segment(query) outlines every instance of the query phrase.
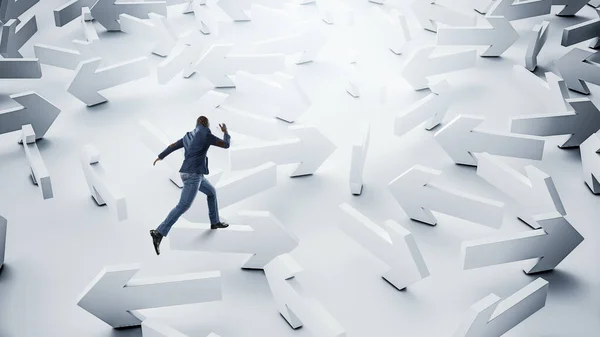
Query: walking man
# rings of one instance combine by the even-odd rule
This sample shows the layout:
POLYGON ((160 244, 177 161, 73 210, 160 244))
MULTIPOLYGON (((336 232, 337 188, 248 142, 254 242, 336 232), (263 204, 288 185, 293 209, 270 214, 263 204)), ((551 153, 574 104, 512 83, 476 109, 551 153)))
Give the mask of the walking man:
POLYGON ((230 144, 230 135, 225 124, 219 124, 220 128, 224 135, 224 139, 220 139, 212 134, 209 128, 209 120, 204 116, 200 116, 197 120, 195 129, 189 132, 181 139, 167 147, 163 152, 159 154, 153 165, 174 151, 183 147, 185 152, 183 163, 179 171, 184 185, 182 190, 180 199, 178 203, 170 212, 164 221, 160 224, 156 230, 150 230, 150 234, 152 238, 154 247, 157 255, 159 255, 160 251, 159 247, 163 237, 167 236, 171 228, 181 215, 189 209, 193 202, 198 191, 204 193, 207 197, 209 216, 211 225, 211 229, 226 228, 228 224, 219 220, 219 215, 218 206, 215 188, 211 184, 204 175, 209 174, 207 152, 211 145, 223 148, 229 148, 230 144))

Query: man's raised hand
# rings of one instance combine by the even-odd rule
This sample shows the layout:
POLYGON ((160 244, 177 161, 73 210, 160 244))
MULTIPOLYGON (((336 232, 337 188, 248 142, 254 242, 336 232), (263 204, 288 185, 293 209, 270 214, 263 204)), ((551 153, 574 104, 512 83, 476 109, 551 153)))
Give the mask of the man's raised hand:
POLYGON ((223 133, 227 133, 227 127, 225 123, 221 124, 219 124, 219 126, 221 130, 223 133))

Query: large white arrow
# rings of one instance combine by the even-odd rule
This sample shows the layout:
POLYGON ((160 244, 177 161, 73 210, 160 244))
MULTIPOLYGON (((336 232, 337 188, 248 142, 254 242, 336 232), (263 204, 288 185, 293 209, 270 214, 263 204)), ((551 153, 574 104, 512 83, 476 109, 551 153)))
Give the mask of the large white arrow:
POLYGON ((314 336, 331 337, 342 337, 346 336, 345 330, 337 321, 321 304, 318 300, 309 297, 302 288, 300 283, 294 277, 304 270, 288 253, 277 257, 266 266, 264 270, 271 291, 280 313, 292 328, 296 329, 303 326, 311 330, 314 336))
POLYGON ((135 35, 137 38, 141 38, 151 42, 154 46, 152 50, 152 53, 165 57, 170 53, 175 46, 178 38, 176 33, 169 23, 166 17, 155 13, 148 13, 149 20, 140 19, 134 16, 127 14, 121 14, 119 15, 121 30, 126 33, 135 35))
POLYGON ((36 136, 31 125, 27 124, 22 127, 22 141, 30 170, 30 176, 34 184, 39 186, 43 199, 48 199, 53 197, 51 179, 46 166, 36 143, 36 136))
POLYGON ((420 90, 428 87, 429 84, 427 78, 428 77, 475 67, 477 57, 477 53, 475 50, 434 57, 430 57, 436 46, 427 46, 421 48, 412 54, 412 56, 403 69, 402 75, 415 90, 420 90))
POLYGON ((533 27, 529 37, 528 45, 525 57, 525 62, 527 70, 534 71, 537 66, 537 58, 542 48, 547 40, 549 30, 548 28, 550 21, 543 21, 541 24, 537 24, 533 27))
POLYGON ((240 170, 255 167, 270 160, 278 165, 299 163, 290 175, 292 177, 313 174, 326 160, 333 152, 336 147, 316 127, 302 126, 293 126, 289 128, 297 137, 296 139, 290 139, 279 141, 266 143, 256 146, 256 145, 233 147, 229 150, 231 170, 240 170))
POLYGON ((295 77, 284 73, 278 72, 267 78, 257 76, 245 71, 238 71, 236 74, 236 92, 244 95, 256 109, 252 110, 260 111, 268 107, 274 107, 274 114, 278 118, 288 122, 293 122, 311 106, 311 100, 295 77))
POLYGON ((281 223, 278 219, 268 212, 264 211, 241 211, 233 221, 241 224, 239 225, 233 224, 221 231, 210 230, 210 224, 201 224, 185 222, 177 224, 169 233, 170 245, 172 250, 185 250, 232 253, 252 254, 241 267, 245 269, 262 269, 272 260, 279 255, 290 252, 298 246, 298 239, 287 229, 281 223))
POLYGON ((450 91, 451 87, 446 79, 429 85, 432 93, 424 97, 413 104, 395 118, 394 129, 394 134, 401 137, 421 124, 425 123, 425 129, 430 130, 441 123, 449 107, 451 95, 450 91))
POLYGON ((139 264, 106 267, 88 286, 81 295, 78 302, 79 306, 105 322, 114 328, 134 326, 139 326, 143 320, 136 316, 137 310, 198 303, 218 301, 222 299, 221 276, 220 271, 215 271, 146 278, 132 278, 140 269, 139 264))
POLYGON ((90 8, 94 5, 97 0, 70 0, 63 5, 53 10, 54 16, 55 26, 61 27, 72 21, 80 16, 82 12, 82 8, 86 7, 90 8))
MULTIPOLYGON (((166 134, 147 120, 142 120, 139 122, 140 128, 140 136, 141 140, 152 152, 155 155, 161 152, 172 143, 172 142, 166 134)), ((178 151, 173 153, 162 160, 167 164, 170 174, 169 178, 174 184, 180 188, 184 187, 178 170, 178 168, 183 160, 183 152, 178 151)))
POLYGON ((484 57, 495 56, 499 56, 517 41, 520 36, 512 26, 510 22, 503 17, 493 16, 486 16, 485 18, 491 26, 491 28, 483 27, 452 27, 440 26, 437 35, 437 45, 491 45, 480 55, 484 57))
POLYGON ((69 86, 67 91, 89 106, 106 102, 108 100, 97 92, 99 91, 142 78, 150 74, 149 62, 147 57, 142 57, 110 66, 98 69, 103 58, 97 57, 80 63, 76 70, 76 74, 69 86))
POLYGON ((156 13, 165 16, 167 15, 166 1, 149 1, 105 0, 98 0, 91 9, 91 12, 95 20, 96 20, 109 31, 120 31, 119 16, 121 14, 128 14, 141 19, 148 18, 148 13, 156 13))
POLYGON ((285 54, 270 54, 260 55, 256 54, 246 55, 229 55, 234 46, 230 44, 228 45, 212 45, 205 54, 201 57, 196 66, 196 70, 204 76, 217 87, 235 87, 235 84, 229 76, 234 75, 237 71, 242 70, 257 74, 267 74, 285 69, 285 54))
POLYGON ((492 293, 475 304, 471 306, 463 321, 452 337, 500 337, 545 306, 548 289, 548 282, 542 278, 538 278, 509 297, 502 301, 500 297, 492 293))
POLYGON ((436 32, 438 22, 450 25, 459 26, 474 26, 476 23, 477 17, 473 15, 462 13, 451 8, 436 4, 436 0, 416 0, 412 3, 411 8, 423 28, 431 31, 436 32))
POLYGON ((18 19, 12 19, 2 26, 2 30, 0 36, 0 55, 6 58, 23 58, 19 51, 24 44, 37 32, 37 22, 35 16, 33 16, 23 23, 18 19))
POLYGON ((571 135, 568 140, 560 146, 562 148, 577 147, 591 135, 600 129, 600 112, 591 100, 587 98, 570 98, 566 100, 574 110, 566 112, 551 114, 544 114, 528 115, 517 117, 513 117, 511 121, 511 132, 515 133, 540 136, 571 135))
POLYGON ((539 228, 538 223, 532 219, 534 215, 553 212, 557 212, 564 216, 567 214, 551 177, 531 164, 525 167, 526 176, 524 176, 497 158, 487 153, 477 154, 478 160, 477 175, 515 200, 520 204, 519 218, 535 229, 539 228))
POLYGON ((435 211, 473 222, 496 228, 501 226, 503 217, 504 203, 473 195, 436 184, 432 180, 441 175, 441 171, 422 166, 416 165, 390 182, 389 187, 392 194, 397 202, 411 219, 431 225, 437 225, 437 220, 431 211, 435 211))
POLYGON ((0 58, 0 79, 26 79, 41 78, 42 75, 39 60, 36 58, 12 58, 8 59, 0 58))
POLYGON ((527 1, 507 0, 496 0, 495 3, 488 12, 487 15, 492 16, 501 16, 510 21, 534 17, 543 15, 550 14, 553 0, 531 0, 527 1))
POLYGON ((552 270, 578 246, 585 238, 561 215, 555 211, 551 213, 539 214, 533 217, 541 228, 516 234, 507 234, 490 238, 463 242, 462 246, 463 262, 463 270, 532 259, 536 259, 532 266, 523 270, 528 274, 552 270))
POLYGON ((2 0, 0 3, 0 21, 5 22, 9 21, 11 19, 16 19, 24 13, 29 9, 39 2, 39 0, 2 0))
POLYGON ((0 216, 0 270, 2 269, 5 258, 6 234, 7 234, 7 221, 4 217, 0 216))
MULTIPOLYGON (((271 162, 267 162, 238 176, 228 181, 217 184, 217 181, 220 179, 222 172, 207 177, 216 188, 218 202, 220 210, 225 208, 262 192, 276 186, 277 182, 277 168, 275 164, 271 162)), ((187 220, 194 223, 198 223, 207 221, 207 203, 202 200, 202 195, 200 192, 196 200, 188 211, 182 216, 187 220)))
POLYGON ((468 115, 459 115, 453 120, 437 132, 434 137, 439 144, 455 163, 464 165, 477 166, 477 161, 473 154, 476 153, 486 152, 495 155, 537 160, 542 160, 545 140, 528 136, 520 136, 509 134, 499 134, 473 130, 484 121, 484 117, 468 115))
POLYGON ((593 53, 580 48, 574 48, 554 62, 558 70, 562 76, 568 88, 586 95, 590 93, 586 81, 600 86, 600 66, 591 63, 586 60, 591 57, 597 56, 599 52, 593 53))
POLYGON ((585 141, 579 146, 583 171, 583 178, 587 185, 594 194, 600 194, 600 155, 599 157, 600 149, 600 136, 598 133, 594 133, 585 141))
POLYGON ((567 27, 563 29, 563 32, 561 41, 561 45, 566 46, 570 46, 586 40, 593 39, 590 43, 589 48, 597 48, 598 46, 600 34, 600 9, 596 9, 595 11, 599 18, 597 18, 567 27))
POLYGON ((566 100, 569 98, 569 91, 563 79, 551 72, 545 72, 546 82, 533 73, 522 66, 518 65, 513 65, 513 74, 516 78, 516 82, 524 89, 529 91, 545 105, 547 113, 553 113, 570 111, 573 109, 566 100))
POLYGON ((409 285, 410 285, 430 275, 426 264, 421 254, 413 235, 407 230, 396 222, 392 220, 388 220, 384 222, 384 230, 348 204, 344 203, 339 206, 348 216, 344 222, 340 227, 346 234, 356 241, 368 251, 390 267, 386 274, 382 277, 399 290, 405 289, 409 285))
POLYGON ((8 108, 0 111, 0 134, 21 130, 23 125, 31 124, 35 133, 37 139, 41 139, 45 134, 60 113, 60 109, 58 108, 41 96, 34 92, 26 92, 10 95, 10 98, 19 104, 15 107, 8 108))

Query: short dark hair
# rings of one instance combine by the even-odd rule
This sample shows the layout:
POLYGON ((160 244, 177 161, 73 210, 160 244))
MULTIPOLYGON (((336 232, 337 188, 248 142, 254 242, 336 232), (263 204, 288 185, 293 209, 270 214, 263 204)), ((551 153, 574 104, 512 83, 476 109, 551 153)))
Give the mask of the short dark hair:
POLYGON ((204 125, 208 123, 208 118, 204 116, 199 116, 201 117, 198 117, 197 121, 197 125, 204 125))

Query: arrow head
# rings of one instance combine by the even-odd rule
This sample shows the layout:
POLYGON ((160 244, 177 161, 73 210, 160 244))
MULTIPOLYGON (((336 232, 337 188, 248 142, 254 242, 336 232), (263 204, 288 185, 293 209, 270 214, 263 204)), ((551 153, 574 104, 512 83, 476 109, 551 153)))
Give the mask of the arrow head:
POLYGON ((290 176, 295 177, 314 174, 319 167, 326 161, 336 148, 336 146, 315 127, 300 125, 298 126, 292 126, 289 128, 300 140, 299 150, 301 153, 299 156, 302 160, 293 171, 290 176))
POLYGON ((492 43, 488 49, 481 54, 482 57, 495 56, 499 56, 518 40, 520 36, 508 20, 501 16, 490 16, 485 17, 493 28, 494 32, 492 36, 492 43))
POLYGON ((500 303, 501 302, 501 298, 494 294, 490 294, 470 307, 456 332, 453 335, 453 337, 476 337, 485 335, 485 327, 487 323, 500 303))
POLYGON ((94 76, 102 60, 99 56, 82 62, 78 66, 75 72, 75 76, 68 87, 67 91, 85 103, 90 106, 106 102, 108 100, 98 93, 94 86, 94 76))
POLYGON ((422 190, 432 179, 441 175, 441 171, 436 170, 419 165, 416 165, 396 178, 388 185, 392 194, 398 203, 410 218, 430 225, 437 225, 437 220, 431 211, 420 206, 419 203, 423 201, 424 197, 422 190))
POLYGON ((228 75, 227 62, 226 58, 233 48, 232 44, 224 45, 220 45, 216 44, 211 46, 201 59, 197 62, 197 70, 201 73, 211 82, 217 87, 235 87, 235 84, 228 75))
POLYGON ((20 112, 23 116, 21 117, 29 122, 23 124, 32 124, 37 139, 42 139, 59 114, 62 111, 57 107, 38 94, 32 91, 12 95, 9 97, 19 104, 23 106, 25 110, 20 112))
POLYGON ((477 162, 476 158, 468 151, 468 146, 472 143, 471 134, 476 127, 484 121, 482 117, 466 115, 459 115, 453 120, 437 132, 434 136, 435 139, 448 155, 452 158, 454 162, 458 164, 476 166, 477 162))
POLYGON ((555 62, 557 69, 562 76, 568 88, 575 91, 588 95, 590 92, 588 87, 584 80, 580 79, 585 73, 589 71, 590 64, 586 63, 586 59, 594 54, 594 53, 578 48, 573 48, 568 52, 557 60, 555 62))
POLYGON ((402 73, 402 75, 405 79, 415 90, 419 90, 424 89, 428 87, 428 83, 426 78, 428 75, 426 72, 427 66, 430 56, 433 52, 436 46, 428 46, 419 49, 413 53, 410 59, 407 63, 402 73))
POLYGON ((600 129, 600 112, 591 100, 587 98, 570 98, 566 100, 576 113, 577 117, 576 128, 574 128, 574 132, 566 142, 560 146, 561 148, 576 147, 580 145, 591 135, 600 129))

